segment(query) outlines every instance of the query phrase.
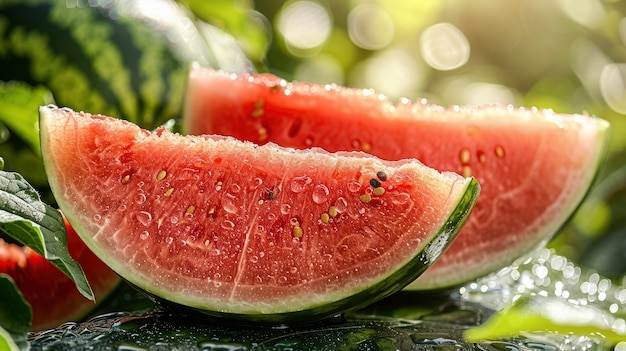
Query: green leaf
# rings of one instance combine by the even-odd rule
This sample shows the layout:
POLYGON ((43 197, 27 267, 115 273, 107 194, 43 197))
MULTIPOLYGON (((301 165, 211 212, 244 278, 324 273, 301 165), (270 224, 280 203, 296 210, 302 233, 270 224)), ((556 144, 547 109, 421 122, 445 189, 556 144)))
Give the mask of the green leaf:
POLYGON ((0 273, 0 298, 2 302, 0 305, 0 350, 18 350, 18 344, 26 346, 27 342, 27 337, 30 329, 32 318, 32 311, 30 306, 25 300, 10 276, 0 273))
POLYGON ((39 155, 40 151, 38 125, 38 107, 42 105, 50 104, 54 102, 50 91, 44 87, 40 86, 34 87, 22 82, 13 81, 9 82, 0 82, 0 122, 4 123, 10 130, 23 140, 39 155))
POLYGON ((6 330, 1 327, 0 328, 0 350, 5 351, 19 351, 20 349, 12 338, 12 336, 6 330))
POLYGON ((0 230, 22 244, 28 246, 36 252, 44 257, 74 281, 80 293, 90 300, 94 300, 94 295, 79 264, 71 258, 67 249, 67 236, 63 219, 59 211, 42 202, 38 194, 24 179, 19 173, 0 171, 0 230))
POLYGON ((233 0, 215 0, 211 1, 197 0, 177 0, 181 3, 189 7, 194 14, 203 21, 213 24, 219 29, 223 29, 232 35, 242 47, 247 57, 257 66, 264 66, 262 62, 265 58, 266 53, 268 49, 271 35, 271 26, 266 18, 262 15, 254 10, 252 2, 233 0))

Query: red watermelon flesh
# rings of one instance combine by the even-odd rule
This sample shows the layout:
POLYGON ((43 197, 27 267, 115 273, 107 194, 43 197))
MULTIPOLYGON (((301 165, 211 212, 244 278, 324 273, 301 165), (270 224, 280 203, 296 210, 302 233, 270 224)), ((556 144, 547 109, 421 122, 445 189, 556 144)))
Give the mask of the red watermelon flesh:
POLYGON ((12 277, 24 297, 31 306, 33 314, 31 330, 38 331, 56 327, 67 321, 75 321, 84 317, 96 307, 96 303, 102 302, 121 281, 120 277, 87 248, 64 217, 68 238, 68 249, 70 254, 82 267, 93 291, 96 299, 95 303, 85 298, 77 289, 73 281, 43 257, 33 251, 29 248, 5 242, 0 238, 0 273, 5 273, 12 277))
POLYGON ((468 281, 498 269, 550 239, 577 208, 591 184, 603 156, 608 133, 608 122, 584 115, 565 115, 546 110, 518 108, 494 105, 443 108, 422 101, 414 102, 403 100, 396 105, 374 91, 345 88, 335 85, 319 85, 286 81, 270 74, 238 75, 210 70, 195 66, 189 77, 183 132, 191 134, 213 133, 227 135, 261 144, 269 142, 296 148, 320 147, 329 151, 362 150, 387 160, 416 158, 433 168, 475 177, 481 185, 481 195, 472 214, 457 239, 438 262, 409 287, 416 289, 430 289, 448 287, 468 281))
POLYGON ((449 172, 441 173, 413 160, 388 162, 363 153, 330 154, 320 149, 303 151, 271 145, 259 146, 232 138, 215 136, 183 136, 160 129, 153 134, 126 121, 47 106, 40 109, 41 144, 45 167, 53 193, 63 211, 86 244, 105 262, 128 281, 152 294, 164 299, 226 317, 274 322, 314 320, 361 307, 398 290, 413 280, 437 259, 467 217, 478 194, 477 181, 449 172))

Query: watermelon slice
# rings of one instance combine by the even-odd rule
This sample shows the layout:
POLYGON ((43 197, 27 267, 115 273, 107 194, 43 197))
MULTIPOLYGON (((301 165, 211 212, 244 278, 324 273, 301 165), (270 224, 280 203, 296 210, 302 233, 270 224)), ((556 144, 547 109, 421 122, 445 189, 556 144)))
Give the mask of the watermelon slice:
POLYGON ((328 151, 362 150, 387 160, 416 158, 432 168, 474 176, 481 185, 481 195, 471 216, 458 237, 442 258, 409 288, 416 289, 434 289, 455 286, 501 268, 532 249, 544 244, 554 235, 578 206, 590 186, 604 154, 609 125, 604 120, 583 115, 561 115, 548 110, 528 109, 497 105, 443 108, 420 101, 412 103, 405 99, 394 105, 387 98, 372 91, 285 81, 273 75, 235 75, 194 66, 189 78, 183 132, 191 134, 213 133, 227 135, 261 144, 268 142, 296 148, 320 147, 328 151))
POLYGON ((469 214, 478 194, 478 182, 450 172, 441 173, 413 160, 387 162, 363 153, 328 153, 320 149, 301 151, 271 145, 261 146, 222 136, 183 136, 160 129, 152 133, 126 121, 48 106, 40 109, 41 148, 45 167, 53 193, 65 215, 84 241, 101 259, 126 280, 157 297, 212 314, 237 319, 275 323, 312 321, 361 307, 401 289, 416 278, 439 257, 469 214))
POLYGON ((0 273, 4 273, 12 277, 20 291, 32 309, 33 317, 31 327, 31 331, 40 331, 56 327, 65 322, 83 318, 95 309, 119 285, 121 278, 107 266, 87 248, 64 217, 65 226, 68 237, 68 249, 70 254, 82 267, 93 291, 96 299, 96 303, 87 299, 78 291, 74 282, 51 263, 28 247, 23 247, 0 239, 0 273))

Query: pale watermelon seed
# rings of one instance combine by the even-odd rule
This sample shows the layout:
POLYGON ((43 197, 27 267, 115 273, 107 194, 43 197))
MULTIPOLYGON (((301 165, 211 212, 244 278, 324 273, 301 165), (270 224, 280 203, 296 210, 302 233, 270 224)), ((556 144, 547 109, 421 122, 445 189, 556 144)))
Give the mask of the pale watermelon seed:
POLYGON ((323 223, 325 224, 329 222, 330 218, 329 214, 327 213, 322 213, 320 218, 322 222, 323 223))
POLYGON ((166 174, 167 174, 165 170, 162 170, 158 172, 156 179, 159 181, 163 180, 165 178, 166 174))
POLYGON ((167 197, 171 196, 172 192, 173 194, 174 188, 169 188, 164 194, 165 197, 167 197))
POLYGON ((260 142, 265 141, 268 137, 268 133, 266 128, 262 127, 261 126, 258 130, 258 138, 260 142))
POLYGON ((462 175, 465 177, 471 177, 472 175, 472 170, 470 166, 466 165, 465 164, 462 168, 462 175))
POLYGON ((478 159, 480 163, 485 163, 486 161, 486 156, 484 152, 479 150, 477 153, 478 159))
POLYGON ((185 216, 191 217, 192 216, 194 211, 195 211, 195 206, 191 205, 186 209, 185 214, 185 216))
POLYGON ((463 149, 459 154, 459 160, 460 160, 462 164, 468 164, 470 160, 471 156, 471 154, 469 150, 467 149, 463 149))
POLYGON ((497 145, 495 148, 495 155, 499 158, 504 158, 505 154, 505 152, 502 146, 501 145, 497 145))
POLYGON ((335 206, 331 206, 329 209, 328 213, 330 217, 336 217, 338 213, 337 207, 335 206))
POLYGON ((384 194, 385 193, 385 189, 381 187, 376 187, 373 191, 372 193, 377 196, 380 196, 384 194))
POLYGON ((369 203, 371 200, 371 195, 369 193, 365 193, 361 195, 360 196, 359 198, 361 202, 365 203, 369 203))
POLYGON ((303 233, 303 231, 299 226, 295 226, 293 229, 293 233, 294 237, 298 238, 302 237, 303 233))
POLYGON ((121 178, 121 182, 122 184, 126 184, 128 183, 130 179, 130 175, 128 174, 126 175, 121 178))

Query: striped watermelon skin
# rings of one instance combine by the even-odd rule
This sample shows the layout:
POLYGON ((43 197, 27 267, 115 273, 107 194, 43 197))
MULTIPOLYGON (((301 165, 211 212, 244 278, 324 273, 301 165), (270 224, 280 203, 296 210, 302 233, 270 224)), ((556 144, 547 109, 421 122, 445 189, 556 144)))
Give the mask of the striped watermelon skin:
POLYGON ((171 24, 185 25, 188 32, 183 34, 195 40, 202 40, 201 35, 194 35, 195 22, 175 2, 163 0, 98 1, 74 0, 1 0, 0 5, 0 81, 16 80, 35 85, 43 85, 51 90, 57 104, 78 110, 95 111, 130 120, 146 128, 153 128, 171 118, 177 117, 180 109, 186 76, 190 61, 198 61, 205 65, 214 66, 211 61, 212 55, 206 42, 180 39, 171 24), (164 23, 159 13, 145 13, 145 11, 163 8, 169 22, 164 23))

